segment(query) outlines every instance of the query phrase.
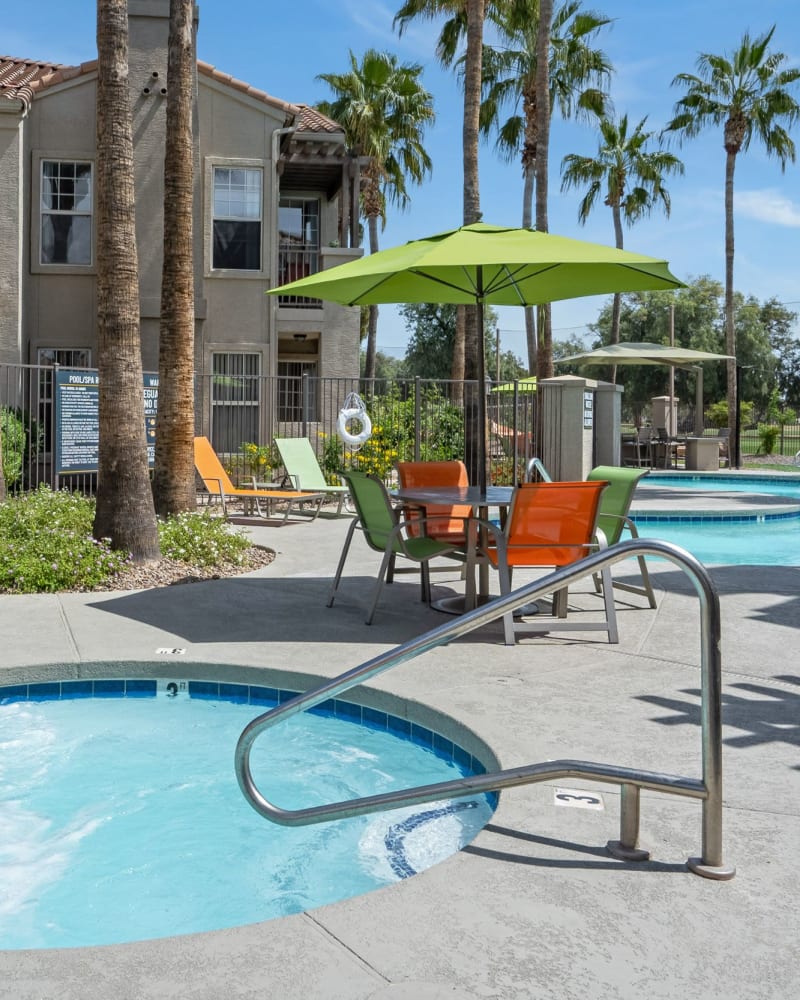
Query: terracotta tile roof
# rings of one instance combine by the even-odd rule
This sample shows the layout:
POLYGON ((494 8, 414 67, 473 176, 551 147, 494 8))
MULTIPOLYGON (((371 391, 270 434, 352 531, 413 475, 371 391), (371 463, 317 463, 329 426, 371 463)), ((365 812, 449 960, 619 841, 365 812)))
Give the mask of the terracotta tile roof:
MULTIPOLYGON (((98 61, 93 60, 76 67, 0 55, 0 97, 21 101, 24 110, 28 109, 35 93, 48 87, 96 70, 98 61)), ((211 64, 198 60, 198 72, 284 112, 287 123, 296 124, 301 132, 336 134, 343 131, 341 126, 309 105, 286 102, 218 70, 211 64)))
POLYGON ((70 66, 7 56, 0 56, 0 97, 21 102, 24 110, 28 109, 36 91, 95 70, 97 65, 96 60, 84 63, 79 66, 70 66))
POLYGON ((299 131, 335 133, 343 133, 343 127, 338 123, 307 104, 300 104, 300 120, 297 122, 299 131))

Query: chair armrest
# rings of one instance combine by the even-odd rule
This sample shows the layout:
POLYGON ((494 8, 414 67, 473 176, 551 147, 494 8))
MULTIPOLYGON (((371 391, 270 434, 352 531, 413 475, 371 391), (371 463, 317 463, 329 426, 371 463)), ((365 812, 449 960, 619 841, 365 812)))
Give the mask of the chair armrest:
POLYGON ((208 485, 210 483, 217 483, 218 495, 224 495, 223 483, 221 479, 213 477, 201 477, 207 489, 211 492, 211 491, 208 485))

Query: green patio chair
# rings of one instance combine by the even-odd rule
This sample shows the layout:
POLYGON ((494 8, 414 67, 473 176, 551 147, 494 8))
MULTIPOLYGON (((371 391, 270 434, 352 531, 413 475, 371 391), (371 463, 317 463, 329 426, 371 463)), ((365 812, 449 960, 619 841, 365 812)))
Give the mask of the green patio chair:
POLYGON ((335 485, 327 483, 309 438, 296 438, 284 439, 276 438, 274 441, 287 475, 296 490, 311 490, 338 497, 337 514, 341 514, 343 503, 348 499, 349 487, 341 484, 335 485))
MULTIPOLYGON (((633 496, 638 482, 649 473, 646 469, 623 467, 599 466, 590 471, 587 480, 603 480, 609 483, 601 498, 597 527, 604 533, 609 546, 619 541, 625 528, 629 531, 632 538, 638 538, 638 532, 634 523, 628 515, 633 496)), ((622 590, 647 597, 651 608, 656 608, 656 600, 649 576, 644 556, 637 556, 643 585, 637 586, 613 580, 613 587, 622 590)), ((600 593, 601 585, 599 579, 595 576, 595 588, 600 593)))
MULTIPOLYGON (((409 522, 400 520, 400 511, 395 508, 384 484, 378 477, 353 470, 342 473, 348 487, 358 516, 350 524, 334 578, 327 606, 332 607, 355 530, 360 528, 368 545, 382 556, 372 603, 366 622, 371 625, 384 582, 391 583, 395 572, 416 572, 416 568, 396 569, 395 563, 398 556, 407 558, 419 564, 422 600, 430 605, 431 595, 429 563, 432 558, 447 556, 463 560, 465 551, 456 544, 439 541, 423 534, 410 535, 407 530, 409 522)), ((415 516, 413 523, 416 530, 428 519, 415 516)))

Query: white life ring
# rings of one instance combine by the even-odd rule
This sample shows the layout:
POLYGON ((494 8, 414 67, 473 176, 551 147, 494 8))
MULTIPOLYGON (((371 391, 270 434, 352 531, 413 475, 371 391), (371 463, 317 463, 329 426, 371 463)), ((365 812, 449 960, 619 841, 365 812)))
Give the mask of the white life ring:
POLYGON ((372 434, 372 427, 370 418, 364 409, 358 407, 342 408, 339 414, 337 425, 338 436, 346 443, 352 445, 360 445, 366 442, 372 434), (348 428, 350 421, 356 419, 361 425, 361 431, 357 434, 351 433, 348 428))

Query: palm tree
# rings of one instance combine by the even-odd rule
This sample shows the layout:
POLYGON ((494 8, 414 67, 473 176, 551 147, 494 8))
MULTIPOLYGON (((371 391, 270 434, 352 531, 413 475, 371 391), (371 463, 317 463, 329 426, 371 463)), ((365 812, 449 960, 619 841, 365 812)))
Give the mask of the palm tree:
POLYGON ((136 247, 131 99, 128 78, 128 41, 127 0, 98 0, 97 13, 96 182, 97 200, 97 271, 99 428, 98 482, 94 534, 98 538, 109 538, 113 547, 130 551, 134 560, 142 562, 159 557, 159 541, 147 461, 139 316, 138 261, 136 247))
POLYGON ((741 151, 747 151, 754 137, 760 140, 768 156, 777 156, 784 171, 788 160, 795 162, 795 147, 788 130, 796 123, 800 108, 791 90, 800 78, 800 68, 782 69, 786 56, 769 48, 775 29, 774 25, 769 31, 753 40, 747 32, 731 57, 702 53, 697 60, 697 74, 681 73, 675 77, 672 84, 684 87, 687 93, 675 104, 674 115, 664 131, 677 133, 679 137, 694 138, 708 126, 723 126, 723 144, 726 154, 725 179, 725 312, 726 352, 735 358, 727 362, 727 392, 730 433, 734 433, 737 404, 736 375, 736 342, 734 312, 734 230, 733 199, 736 158, 741 151))
MULTIPOLYGON (((523 174, 522 227, 531 228, 533 223, 533 202, 538 141, 536 85, 539 0, 514 0, 507 8, 492 17, 501 41, 498 48, 484 48, 484 98, 481 111, 481 130, 485 135, 497 131, 496 148, 508 162, 521 156, 523 174), (511 113, 504 121, 501 116, 510 105, 511 113)), ((553 14, 548 57, 550 105, 566 119, 581 113, 605 114, 608 97, 600 88, 610 76, 612 67, 604 52, 591 46, 592 39, 610 19, 594 11, 582 10, 580 0, 565 0, 553 14)), ((525 308, 529 374, 536 373, 537 348, 532 308, 525 308)))
MULTIPOLYGON (((446 16, 436 47, 437 58, 445 66, 452 66, 462 42, 467 42, 461 62, 464 89, 464 114, 462 126, 463 184, 463 225, 478 221, 481 217, 478 162, 482 81, 483 28, 487 10, 493 10, 496 5, 492 0, 406 0, 393 21, 401 35, 409 22, 415 18, 433 20, 446 16)), ((484 360, 478 349, 478 327, 477 310, 473 307, 460 307, 457 312, 453 357, 452 378, 457 386, 463 378, 475 380, 480 387, 484 381, 484 360)), ((466 399, 466 431, 468 456, 478 454, 475 444, 480 424, 477 400, 466 399)), ((470 468, 471 481, 485 482, 485 472, 470 468)), ((456 392, 454 401, 460 401, 456 392)))
MULTIPOLYGON (((327 73, 318 77, 330 86, 335 96, 333 101, 320 103, 320 110, 334 118, 343 126, 348 144, 356 155, 368 158, 363 173, 362 202, 368 225, 370 253, 378 251, 378 220, 384 222, 387 201, 403 208, 408 204, 407 180, 419 184, 431 170, 431 161, 423 145, 424 127, 434 120, 432 95, 422 87, 419 79, 423 69, 419 64, 399 64, 395 55, 368 49, 360 64, 351 50, 349 72, 341 74, 327 73)), ((375 377, 376 340, 378 308, 370 306, 365 371, 367 380, 375 377)))
MULTIPOLYGON (((548 181, 550 124, 551 119, 549 75, 549 58, 553 12, 553 0, 539 0, 539 17, 536 41, 536 63, 535 84, 537 147, 535 167, 536 201, 536 229, 541 232, 549 232, 548 211, 548 181)), ((548 303, 538 306, 537 376, 540 380, 553 377, 551 309, 548 303)), ((542 395, 537 398, 537 417, 536 424, 537 448, 541 447, 543 430, 542 395)))
MULTIPOLYGON (((600 195, 612 213, 616 247, 623 250, 623 223, 631 225, 660 205, 668 217, 670 212, 670 196, 664 182, 666 175, 684 173, 683 164, 676 156, 662 149, 648 150, 647 146, 655 133, 645 130, 646 118, 642 119, 630 132, 627 114, 618 119, 603 115, 598 119, 599 135, 598 151, 595 157, 569 154, 562 159, 562 190, 589 185, 579 205, 578 217, 581 224, 585 224, 600 195)), ((621 295, 615 294, 613 302, 611 333, 611 343, 619 343, 621 295)), ((615 369, 611 381, 615 381, 615 369)))
POLYGON ((192 128, 195 56, 193 22, 194 0, 170 0, 170 19, 168 49, 164 199, 164 256, 163 260, 159 349, 159 384, 153 489, 156 511, 161 516, 195 508, 195 493, 193 447, 194 425, 194 299, 192 210, 193 206, 193 132, 192 128))
MULTIPOLYGON (((468 38, 469 0, 406 0, 392 22, 401 36, 413 19, 436 20, 445 17, 435 48, 437 58, 444 67, 450 67, 456 62, 461 46, 468 38)), ((465 88, 465 125, 463 154, 464 158, 464 222, 477 220, 480 216, 479 202, 477 149, 479 136, 474 117, 475 99, 474 91, 467 96, 466 54, 463 58, 463 77, 465 88)), ((470 321, 470 337, 476 340, 467 348, 467 312, 465 308, 458 308, 451 375, 453 382, 453 401, 458 405, 463 402, 463 379, 476 377, 477 361, 477 320, 470 321)), ((482 25, 487 13, 492 14, 498 2, 502 5, 507 0, 484 0, 480 12, 473 6, 471 20, 474 27, 479 14, 482 25)), ((476 78, 482 79, 483 44, 480 53, 474 50, 470 54, 470 87, 474 87, 476 58, 481 58, 481 67, 476 78)), ((480 107, 480 89, 477 98, 480 107)))

